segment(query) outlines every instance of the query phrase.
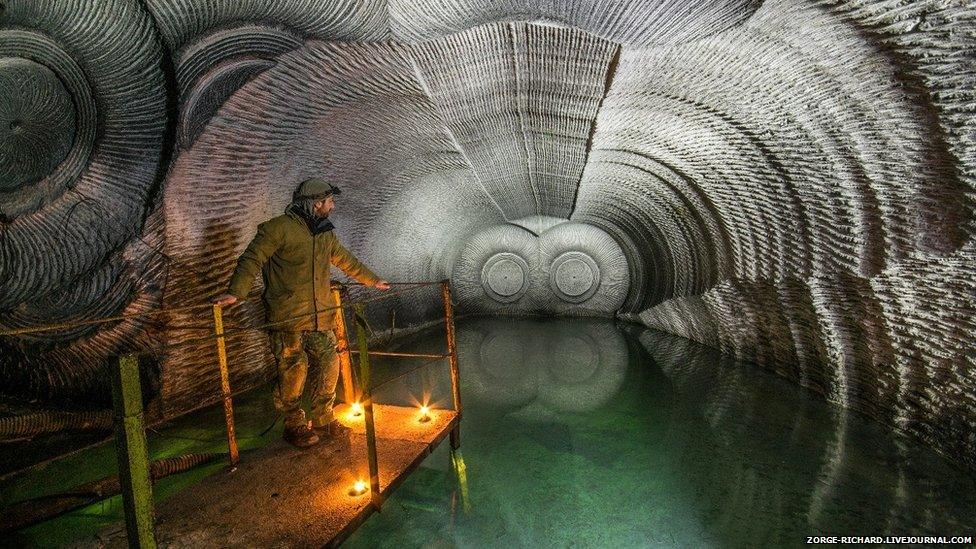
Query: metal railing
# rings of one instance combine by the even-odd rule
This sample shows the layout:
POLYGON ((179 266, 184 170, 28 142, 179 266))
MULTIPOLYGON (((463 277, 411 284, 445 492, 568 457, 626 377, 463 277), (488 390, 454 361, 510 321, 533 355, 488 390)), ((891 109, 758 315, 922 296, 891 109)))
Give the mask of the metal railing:
MULTIPOLYGON (((345 402, 360 402, 364 408, 371 504, 378 510, 382 504, 374 411, 373 392, 377 387, 397 380, 438 360, 449 359, 452 390, 453 408, 456 415, 450 435, 452 449, 459 449, 461 406, 453 308, 449 280, 391 283, 402 288, 371 298, 345 304, 342 295, 346 287, 361 285, 334 283, 332 290, 336 305, 272 323, 224 330, 223 308, 220 304, 196 305, 109 317, 68 325, 51 325, 2 331, 0 336, 24 335, 176 312, 212 309, 213 335, 164 346, 176 348, 213 340, 219 371, 220 399, 223 405, 227 439, 227 450, 231 471, 238 467, 240 456, 234 423, 233 392, 231 388, 226 345, 226 338, 247 331, 270 328, 276 325, 334 310, 352 309, 355 318, 357 346, 354 350, 350 345, 348 328, 343 314, 336 315, 337 348, 345 402), (412 289, 440 284, 444 310, 446 349, 444 354, 369 351, 364 308, 366 304, 389 299, 412 289), (397 358, 427 358, 432 360, 376 385, 371 384, 370 355, 397 358), (351 357, 357 355, 359 368, 358 383, 353 375, 351 357)), ((155 548, 152 495, 137 355, 127 354, 119 357, 118 368, 113 374, 113 398, 115 409, 115 438, 118 451, 119 472, 130 545, 155 548)))
MULTIPOLYGON (((442 354, 369 351, 367 329, 362 301, 352 305, 356 328, 357 350, 350 349, 348 334, 343 316, 339 315, 336 331, 340 346, 340 358, 345 354, 345 359, 340 359, 340 368, 350 368, 343 371, 345 402, 358 402, 363 406, 369 476, 371 503, 378 511, 382 504, 382 493, 379 483, 379 470, 373 392, 377 387, 397 380, 433 362, 429 361, 379 384, 373 384, 369 357, 373 355, 400 358, 428 358, 436 360, 449 359, 452 389, 453 410, 457 414, 450 435, 452 449, 457 450, 460 445, 460 428, 461 406, 453 308, 449 281, 440 282, 444 307, 446 352, 442 354), (346 379, 352 380, 351 354, 357 354, 359 370, 359 384, 351 383, 345 384, 346 379)), ((342 305, 340 291, 336 290, 337 304, 342 305)))
MULTIPOLYGON (((370 351, 368 347, 367 325, 364 310, 364 304, 387 299, 406 290, 402 290, 349 304, 343 304, 343 285, 337 284, 332 289, 335 306, 309 313, 308 316, 335 309, 340 310, 351 308, 355 318, 357 348, 352 350, 349 340, 349 333, 343 314, 336 315, 336 333, 341 376, 343 380, 344 400, 349 403, 359 402, 364 410, 364 416, 371 503, 378 511, 382 504, 382 493, 379 483, 379 465, 373 396, 374 386, 371 379, 370 355, 403 358, 416 358, 449 359, 453 406, 456 418, 450 433, 451 448, 457 450, 460 445, 460 422, 461 412, 460 385, 452 298, 449 280, 438 282, 400 283, 396 285, 411 287, 420 287, 440 284, 444 310, 446 352, 442 354, 370 351), (358 356, 359 381, 358 385, 352 373, 351 354, 358 356)), ((232 468, 237 466, 239 459, 234 423, 233 400, 229 379, 221 305, 213 304, 215 342, 220 374, 220 381, 227 433, 229 460, 232 468)), ((384 382, 389 383, 413 372, 415 368, 384 382)), ((425 367, 432 362, 426 362, 419 367, 425 367)))

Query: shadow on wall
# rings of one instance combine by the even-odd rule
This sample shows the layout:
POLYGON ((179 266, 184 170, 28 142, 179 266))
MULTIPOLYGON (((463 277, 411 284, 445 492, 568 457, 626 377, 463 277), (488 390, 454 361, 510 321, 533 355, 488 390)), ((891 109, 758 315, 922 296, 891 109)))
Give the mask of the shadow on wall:
MULTIPOLYGON (((199 406, 206 402, 217 402, 221 397, 215 343, 210 337, 213 333, 213 312, 207 305, 213 297, 225 291, 229 276, 225 266, 233 266, 249 240, 242 237, 240 226, 232 221, 215 219, 206 224, 199 234, 188 233, 181 239, 183 248, 193 253, 182 257, 177 267, 171 270, 163 296, 163 308, 176 310, 167 315, 165 323, 160 326, 161 346, 154 353, 162 362, 160 399, 152 403, 154 413, 164 417, 176 415, 186 408, 199 406), (179 310, 189 304, 205 304, 202 308, 179 310)), ((255 279, 246 300, 223 310, 224 330, 231 335, 225 339, 231 385, 236 390, 257 386, 274 376, 274 363, 266 330, 255 328, 266 323, 262 298, 263 284, 260 274, 255 279)), ((179 226, 173 223, 168 230, 178 231, 179 226)))

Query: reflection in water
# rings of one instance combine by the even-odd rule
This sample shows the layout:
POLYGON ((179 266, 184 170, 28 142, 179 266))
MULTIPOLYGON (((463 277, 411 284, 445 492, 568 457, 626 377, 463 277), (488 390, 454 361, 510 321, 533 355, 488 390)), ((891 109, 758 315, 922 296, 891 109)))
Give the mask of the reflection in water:
MULTIPOLYGON (((807 535, 973 535, 976 485, 970 474, 924 449, 906 442, 858 415, 828 405, 788 382, 748 364, 740 364, 694 342, 635 326, 590 319, 528 320, 476 318, 457 323, 464 411, 462 442, 471 507, 468 515, 457 509, 456 486, 445 451, 437 451, 349 541, 350 546, 495 546, 800 545, 807 535)), ((446 373, 415 375, 405 384, 391 384, 381 399, 402 399, 426 392, 442 403, 450 401, 446 373)), ((442 332, 434 329, 427 338, 402 347, 432 352, 443 347, 442 332)))
POLYGON ((465 397, 475 399, 478 403, 510 411, 526 407, 538 414, 552 415, 561 412, 583 412, 593 410, 605 404, 619 389, 627 368, 628 353, 623 335, 610 324, 602 322, 565 320, 572 329, 552 330, 552 323, 528 320, 498 324, 498 320, 482 318, 466 322, 458 334, 459 361, 463 366, 465 397))

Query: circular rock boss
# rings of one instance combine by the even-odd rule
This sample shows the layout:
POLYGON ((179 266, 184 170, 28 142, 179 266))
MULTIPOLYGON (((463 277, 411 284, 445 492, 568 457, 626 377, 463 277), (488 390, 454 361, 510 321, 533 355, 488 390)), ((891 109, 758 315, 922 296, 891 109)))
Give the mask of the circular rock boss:
POLYGON ((504 303, 516 301, 527 291, 529 266, 525 260, 516 254, 505 252, 492 255, 485 263, 481 275, 481 282, 486 294, 495 300, 504 303))
POLYGON ((54 72, 45 66, 27 58, 0 58, 0 190, 9 192, 29 186, 41 180, 56 169, 67 156, 74 141, 75 113, 71 97, 54 72))
POLYGON ((585 253, 577 251, 571 251, 558 256, 552 263, 550 271, 550 287, 562 300, 573 303, 579 303, 587 300, 595 294, 600 285, 600 269, 594 259, 585 253))
POLYGON ((60 291, 99 269, 106 259, 141 231, 148 198, 156 181, 167 122, 167 90, 162 69, 162 50, 151 18, 138 2, 127 0, 5 0, 0 26, 0 173, 0 311, 60 291))
POLYGON ((87 77, 71 55, 49 38, 41 34, 21 29, 0 29, 0 221, 11 223, 19 217, 28 215, 56 200, 68 189, 76 185, 89 160, 94 144, 96 128, 96 102, 87 77))
POLYGON ((459 307, 467 311, 498 312, 513 312, 532 311, 538 308, 534 296, 533 274, 537 269, 538 253, 537 238, 529 231, 519 226, 504 224, 487 227, 471 236, 462 249, 452 271, 452 285, 456 290, 459 307))

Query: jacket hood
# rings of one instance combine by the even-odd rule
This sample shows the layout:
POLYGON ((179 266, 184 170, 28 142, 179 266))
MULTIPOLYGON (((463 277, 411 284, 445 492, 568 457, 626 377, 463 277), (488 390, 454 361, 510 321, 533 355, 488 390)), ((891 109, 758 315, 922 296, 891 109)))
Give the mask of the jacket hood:
POLYGON ((291 204, 286 209, 286 213, 304 222, 313 236, 328 231, 333 230, 334 226, 330 220, 326 217, 318 217, 305 213, 302 209, 298 208, 291 204))

